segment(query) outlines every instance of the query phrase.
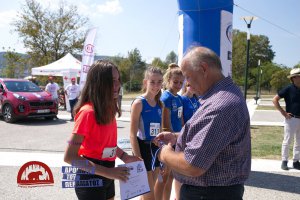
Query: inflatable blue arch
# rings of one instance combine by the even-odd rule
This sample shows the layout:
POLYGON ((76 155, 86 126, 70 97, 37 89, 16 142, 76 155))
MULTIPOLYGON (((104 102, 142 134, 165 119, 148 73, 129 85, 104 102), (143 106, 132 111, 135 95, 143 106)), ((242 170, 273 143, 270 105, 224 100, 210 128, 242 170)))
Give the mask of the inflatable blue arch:
POLYGON ((222 64, 223 70, 223 74, 226 76, 231 76, 231 69, 232 61, 231 63, 232 53, 232 22, 233 4, 233 0, 178 0, 178 5, 179 37, 178 52, 178 56, 179 64, 184 54, 190 47, 195 45, 208 47, 214 51, 220 56, 222 64))

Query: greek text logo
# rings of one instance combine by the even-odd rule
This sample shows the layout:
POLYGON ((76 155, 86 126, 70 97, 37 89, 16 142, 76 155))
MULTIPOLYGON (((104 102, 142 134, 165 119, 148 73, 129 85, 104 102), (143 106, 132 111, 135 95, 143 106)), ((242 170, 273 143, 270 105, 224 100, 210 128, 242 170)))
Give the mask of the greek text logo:
POLYGON ((97 179, 97 178, 86 180, 82 180, 81 181, 80 176, 84 174, 94 174, 95 172, 95 167, 88 166, 88 161, 84 161, 78 160, 80 161, 74 161, 72 162, 72 166, 63 166, 62 169, 63 176, 62 181, 62 188, 66 188, 83 187, 99 187, 103 186, 103 184, 102 179, 97 179))

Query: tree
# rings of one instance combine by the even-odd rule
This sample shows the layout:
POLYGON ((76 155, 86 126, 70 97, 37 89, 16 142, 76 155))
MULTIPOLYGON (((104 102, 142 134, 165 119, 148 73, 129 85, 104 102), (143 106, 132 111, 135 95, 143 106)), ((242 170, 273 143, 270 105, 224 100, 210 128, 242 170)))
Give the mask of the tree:
POLYGON ((152 62, 151 65, 157 67, 161 68, 162 70, 166 70, 168 66, 165 61, 164 63, 160 58, 156 57, 155 57, 152 62))
POLYGON ((120 73, 122 84, 129 82, 130 78, 130 72, 129 74, 131 64, 130 63, 128 59, 120 56, 115 56, 111 58, 111 60, 116 66, 117 64, 120 73))
POLYGON ((72 5, 68 6, 65 2, 61 2, 59 8, 54 11, 48 8, 42 8, 41 4, 33 0, 26 0, 26 3, 22 7, 22 12, 18 14, 17 18, 13 23, 14 29, 22 39, 24 44, 24 47, 28 49, 28 53, 35 66, 44 65, 57 60, 64 56, 67 53, 74 53, 81 52, 85 34, 82 28, 88 21, 88 19, 79 15, 77 7, 72 5))
POLYGON ((142 62, 142 57, 139 50, 136 47, 135 49, 129 52, 128 53, 128 58, 130 67, 129 70, 130 77, 129 84, 129 89, 128 87, 126 88, 130 90, 128 91, 137 91, 141 89, 142 81, 144 77, 144 72, 146 68, 146 64, 143 60, 142 62))
POLYGON ((267 63, 263 63, 261 67, 262 73, 261 87, 266 90, 271 91, 272 87, 270 83, 272 78, 272 75, 276 73, 276 72, 281 70, 283 66, 277 64, 275 63, 269 62, 267 63))
POLYGON ((300 68, 300 62, 299 62, 295 65, 294 66, 293 68, 300 68))
MULTIPOLYGON (((8 49, 4 55, 5 61, 3 67, 4 65, 3 74, 4 76, 10 78, 20 78, 24 76, 24 71, 27 65, 26 64, 26 59, 20 54, 15 52, 15 49, 12 49, 12 51, 9 47, 8 49)), ((2 49, 5 50, 5 48, 2 49)))
POLYGON ((171 51, 166 57, 165 63, 167 64, 165 65, 169 65, 171 63, 177 63, 178 62, 178 58, 175 52, 173 51, 171 51))
POLYGON ((273 90, 274 88, 277 91, 281 89, 290 83, 289 79, 287 77, 289 74, 290 69, 286 68, 284 68, 280 70, 275 72, 272 76, 270 83, 273 90))
MULTIPOLYGON (((246 36, 246 32, 241 32, 235 29, 233 32, 233 45, 232 49, 233 53, 232 64, 232 75, 235 82, 239 85, 243 85, 245 76, 244 74, 246 65, 246 42, 247 44, 246 36)), ((254 68, 258 67, 258 60, 260 59, 262 63, 271 63, 276 53, 272 49, 270 42, 267 36, 261 35, 251 35, 250 47, 249 58, 249 71, 254 68)), ((249 87, 253 86, 254 82, 250 80, 255 79, 254 75, 250 73, 249 80, 249 87)))

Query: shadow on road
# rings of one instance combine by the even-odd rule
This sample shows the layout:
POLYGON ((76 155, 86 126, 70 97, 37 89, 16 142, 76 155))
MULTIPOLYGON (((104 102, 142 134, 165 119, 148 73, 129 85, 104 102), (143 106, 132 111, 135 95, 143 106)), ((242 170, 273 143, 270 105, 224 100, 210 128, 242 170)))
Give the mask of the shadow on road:
MULTIPOLYGON (((32 126, 43 126, 65 124, 69 122, 69 120, 61 119, 57 119, 51 120, 53 119, 36 118, 23 118, 25 119, 21 119, 13 123, 12 125, 32 126)), ((3 118, 0 119, 3 121, 3 118)))
POLYGON ((245 184, 247 186, 262 188, 280 191, 285 192, 300 194, 300 174, 298 173, 290 173, 287 175, 279 174, 268 172, 264 172, 252 171, 249 178, 245 184))

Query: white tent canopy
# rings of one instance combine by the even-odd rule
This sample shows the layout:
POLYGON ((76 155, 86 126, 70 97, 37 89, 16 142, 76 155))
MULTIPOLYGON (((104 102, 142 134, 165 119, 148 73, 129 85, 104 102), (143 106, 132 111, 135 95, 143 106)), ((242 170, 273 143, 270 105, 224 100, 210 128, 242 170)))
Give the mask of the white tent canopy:
POLYGON ((32 75, 41 75, 50 76, 48 75, 57 76, 63 76, 63 72, 72 72, 77 74, 77 76, 80 76, 81 64, 81 62, 74 57, 69 53, 60 59, 50 64, 44 66, 32 68, 32 75))

